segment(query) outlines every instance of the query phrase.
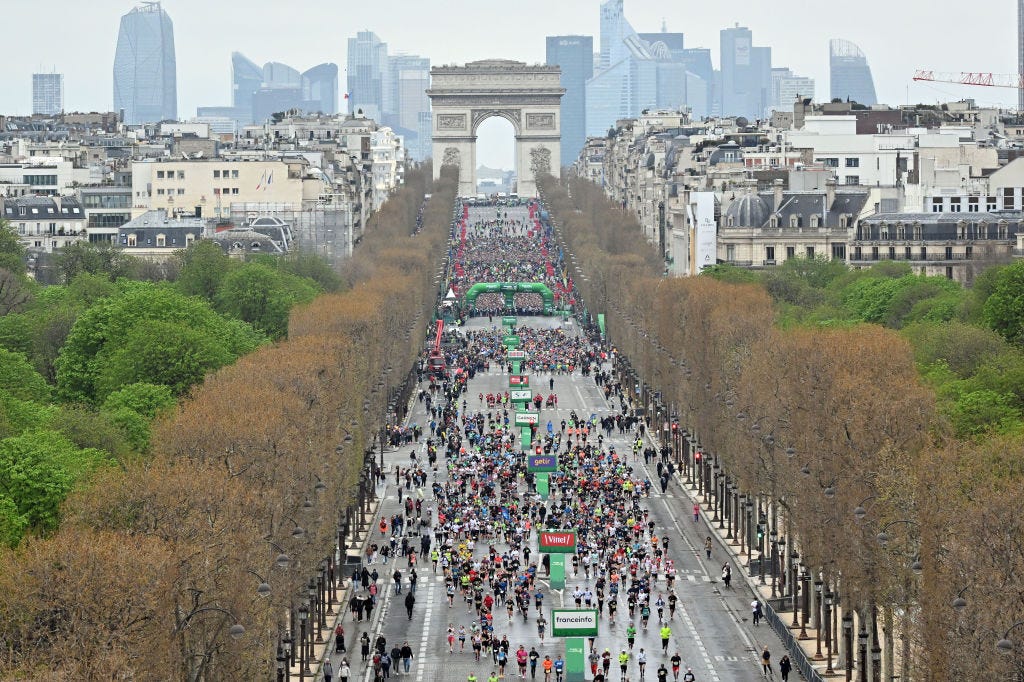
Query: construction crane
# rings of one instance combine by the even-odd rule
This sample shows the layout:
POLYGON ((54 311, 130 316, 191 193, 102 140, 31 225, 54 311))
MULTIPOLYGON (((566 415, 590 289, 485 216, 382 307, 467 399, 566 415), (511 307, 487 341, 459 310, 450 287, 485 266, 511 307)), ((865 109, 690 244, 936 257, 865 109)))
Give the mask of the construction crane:
POLYGON ((1024 77, 1020 74, 999 74, 980 72, 940 72, 929 70, 916 70, 913 81, 938 82, 965 85, 1016 89, 1019 90, 1024 88, 1024 77))
POLYGON ((443 320, 438 319, 436 323, 436 331, 433 344, 428 354, 428 359, 427 364, 429 371, 433 374, 441 374, 445 369, 446 365, 442 348, 442 339, 444 324, 443 320))

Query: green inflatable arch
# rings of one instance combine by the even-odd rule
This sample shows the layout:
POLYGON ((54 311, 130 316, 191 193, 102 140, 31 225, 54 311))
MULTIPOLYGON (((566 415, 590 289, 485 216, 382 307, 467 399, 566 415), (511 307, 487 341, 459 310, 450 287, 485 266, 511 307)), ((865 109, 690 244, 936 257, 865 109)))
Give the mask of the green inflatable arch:
POLYGON ((475 309, 476 300, 479 295, 485 293, 501 293, 504 297, 506 307, 510 309, 514 307, 513 295, 517 293, 533 293, 541 295, 543 302, 543 312, 547 315, 554 314, 554 296, 549 287, 542 283, 536 282, 531 283, 523 282, 494 282, 490 283, 478 283, 471 286, 466 293, 465 298, 466 308, 475 309))

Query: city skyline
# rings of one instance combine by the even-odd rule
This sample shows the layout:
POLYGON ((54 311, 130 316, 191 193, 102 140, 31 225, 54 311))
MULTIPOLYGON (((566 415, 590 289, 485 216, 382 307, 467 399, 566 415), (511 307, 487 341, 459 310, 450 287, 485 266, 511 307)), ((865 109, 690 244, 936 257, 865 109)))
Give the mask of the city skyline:
MULTIPOLYGON (((451 12, 442 19, 427 5, 399 0, 349 8, 309 7, 309 13, 296 11, 265 21, 258 9, 274 5, 256 0, 241 18, 228 7, 191 0, 165 0, 162 5, 174 22, 178 42, 188 39, 204 45, 203 50, 177 50, 179 115, 193 116, 196 108, 220 99, 230 87, 230 75, 209 65, 230 63, 231 52, 263 54, 269 37, 293 33, 306 37, 301 41, 284 40, 274 47, 274 57, 288 64, 346 63, 347 39, 362 30, 374 31, 396 52, 420 54, 435 64, 458 63, 497 56, 543 64, 546 35, 592 35, 599 42, 599 0, 569 0, 556 4, 525 0, 521 7, 544 18, 543 28, 535 22, 536 36, 524 39, 520 25, 499 24, 463 40, 438 39, 439 32, 420 30, 432 20, 449 31, 470 32, 483 25, 493 11, 466 0, 451 0, 451 12), (410 21, 387 21, 402 12, 410 21)), ((928 102, 970 96, 981 102, 1013 106, 1018 99, 1013 91, 916 84, 910 80, 915 68, 1013 73, 1017 68, 1016 21, 993 23, 985 17, 958 17, 957 26, 971 43, 971 52, 956 53, 933 40, 934 31, 949 31, 944 18, 924 13, 935 5, 919 0, 896 4, 865 0, 857 11, 839 21, 824 22, 801 16, 800 23, 791 20, 802 4, 796 0, 780 0, 772 13, 759 12, 759 4, 742 0, 724 8, 703 8, 699 22, 690 20, 684 7, 637 0, 626 0, 629 19, 638 32, 658 32, 664 19, 669 31, 685 32, 688 47, 708 47, 719 64, 719 31, 737 22, 750 28, 759 44, 773 48, 773 63, 784 64, 828 87, 828 40, 841 37, 859 45, 872 65, 879 102, 905 104, 909 86, 911 98, 928 102), (908 35, 895 46, 880 25, 908 27, 908 35)), ((60 14, 91 36, 88 59, 83 59, 73 41, 51 49, 44 62, 65 75, 65 106, 70 110, 100 110, 108 107, 113 97, 108 75, 113 61, 119 18, 135 6, 131 1, 105 0, 87 8, 69 0, 50 0, 39 5, 16 4, 3 8, 10 25, 31 25, 41 9, 60 14)), ((13 65, 0 79, 0 111, 19 115, 31 112, 31 73, 38 72, 39 48, 30 35, 13 32, 6 41, 13 65), (19 63, 18 54, 32 55, 19 63)), ((1016 7, 1006 0, 1006 11, 1015 13, 1016 7)))

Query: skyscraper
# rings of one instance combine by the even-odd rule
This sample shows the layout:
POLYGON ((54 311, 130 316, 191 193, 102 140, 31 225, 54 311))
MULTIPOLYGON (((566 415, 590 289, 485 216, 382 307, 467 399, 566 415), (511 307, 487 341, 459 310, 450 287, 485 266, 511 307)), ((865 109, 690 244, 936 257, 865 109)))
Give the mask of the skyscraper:
POLYGON ((55 115, 63 112, 63 75, 58 73, 40 73, 32 75, 33 114, 55 115))
POLYGON ((771 104, 772 83, 771 76, 771 49, 767 47, 753 47, 752 34, 748 28, 737 25, 732 28, 723 29, 720 33, 721 75, 722 84, 720 94, 721 114, 725 116, 741 116, 751 119, 763 118, 771 104))
POLYGON ((309 113, 336 114, 338 106, 338 66, 332 63, 321 64, 301 73, 291 66, 277 62, 268 62, 261 67, 240 53, 234 52, 232 56, 232 91, 233 117, 239 124, 261 123, 274 113, 294 109, 309 113))
MULTIPOLYGON (((1018 0, 1018 73, 1024 73, 1024 0, 1018 0)), ((1020 111, 1024 111, 1024 88, 1018 89, 1019 102, 1018 106, 1020 111)))
POLYGON ((387 44, 380 41, 376 34, 370 31, 359 31, 356 36, 348 39, 348 49, 347 86, 349 98, 349 111, 354 113, 361 110, 366 117, 381 121, 384 108, 384 96, 387 66, 387 44))
POLYGON ((430 85, 430 59, 414 55, 399 54, 389 56, 387 62, 387 77, 384 82, 384 113, 383 122, 394 129, 405 137, 407 150, 414 159, 421 160, 429 157, 431 153, 431 136, 429 122, 430 102, 426 92, 430 85), (428 123, 423 130, 424 114, 428 123))
POLYGON ((572 35, 570 36, 550 36, 546 38, 546 65, 558 65, 561 69, 561 86, 566 90, 561 102, 561 131, 562 135, 560 164, 564 167, 572 165, 585 143, 586 131, 586 83, 593 75, 593 37, 572 35))
POLYGON ((830 44, 830 99, 851 100, 863 105, 875 105, 877 101, 871 71, 865 56, 858 46, 849 41, 841 39, 831 39, 830 44))
POLYGON ((177 119, 176 66, 172 20, 157 2, 145 2, 121 17, 113 69, 114 110, 124 110, 124 123, 131 124, 177 119))

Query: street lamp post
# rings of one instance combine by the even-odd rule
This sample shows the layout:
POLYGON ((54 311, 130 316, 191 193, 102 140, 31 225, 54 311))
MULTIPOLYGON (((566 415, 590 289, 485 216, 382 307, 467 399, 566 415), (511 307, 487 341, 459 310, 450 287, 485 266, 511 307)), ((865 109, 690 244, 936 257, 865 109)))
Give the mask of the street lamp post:
POLYGON ((826 675, 834 673, 832 665, 832 646, 831 613, 834 595, 830 590, 825 593, 824 606, 824 622, 827 658, 826 675))
POLYGON ((725 515, 727 519, 726 527, 727 531, 725 540, 733 540, 733 513, 734 505, 732 501, 732 497, 735 493, 736 483, 728 483, 726 487, 725 504, 725 515))
POLYGON ((311 675, 312 671, 309 668, 306 658, 306 639, 307 621, 309 613, 308 607, 303 603, 299 608, 300 631, 299 650, 299 678, 300 682, 305 679, 307 669, 311 675))
POLYGON ((809 636, 806 631, 806 627, 809 616, 810 608, 810 576, 806 565, 803 565, 800 578, 801 584, 801 590, 803 594, 802 607, 801 629, 799 634, 798 639, 803 640, 808 640, 809 636))
POLYGON ((824 660, 821 648, 822 639, 821 635, 822 631, 821 604, 823 581, 818 579, 814 581, 815 599, 814 611, 815 621, 814 623, 816 635, 816 651, 814 655, 814 660, 824 660))
POLYGON ((746 505, 746 493, 741 493, 738 497, 737 522, 737 535, 740 541, 740 554, 742 555, 746 550, 746 536, 744 520, 744 512, 746 505))
POLYGON ((788 556, 786 549, 787 541, 784 535, 778 540, 778 566, 777 568, 781 581, 779 588, 779 597, 784 599, 787 595, 787 589, 791 589, 789 582, 789 569, 786 562, 788 556))
POLYGON ((852 612, 848 609, 844 609, 842 620, 842 626, 844 638, 845 660, 846 682, 852 682, 853 670, 853 617, 852 612))
POLYGON ((858 636, 859 650, 860 672, 859 677, 861 682, 867 682, 867 645, 868 635, 865 624, 862 617, 858 636))
POLYGON ((747 538, 747 564, 749 569, 751 559, 751 552, 753 540, 751 536, 753 510, 754 504, 749 495, 746 504, 746 528, 745 530, 747 538))
POLYGON ((771 564, 771 575, 772 579, 771 584, 771 597, 776 599, 777 593, 778 574, 776 568, 778 549, 778 535, 777 530, 773 527, 770 534, 771 536, 770 546, 771 550, 770 558, 771 564))
POLYGON ((799 564, 800 558, 798 552, 794 549, 791 553, 790 561, 791 579, 792 604, 793 608, 793 619, 791 625, 792 628, 799 627, 799 606, 800 582, 798 578, 799 564))
POLYGON ((718 495, 717 495, 720 473, 720 467, 717 461, 716 461, 713 467, 713 477, 712 486, 709 492, 714 491, 713 497, 709 497, 708 503, 713 513, 712 523, 719 521, 718 510, 718 495))

